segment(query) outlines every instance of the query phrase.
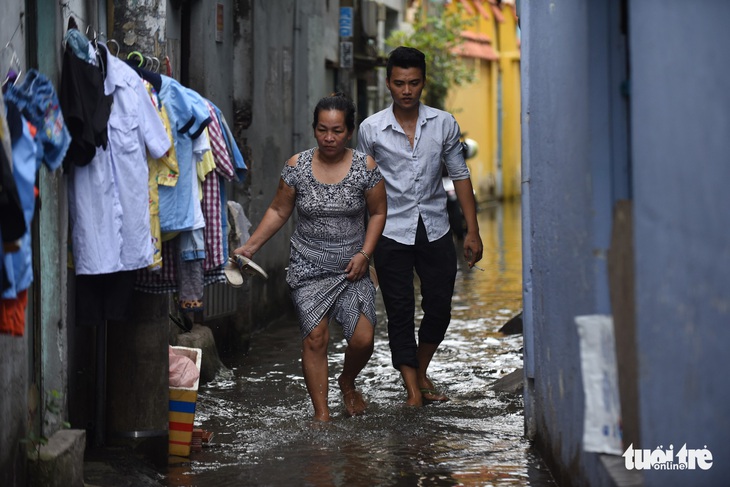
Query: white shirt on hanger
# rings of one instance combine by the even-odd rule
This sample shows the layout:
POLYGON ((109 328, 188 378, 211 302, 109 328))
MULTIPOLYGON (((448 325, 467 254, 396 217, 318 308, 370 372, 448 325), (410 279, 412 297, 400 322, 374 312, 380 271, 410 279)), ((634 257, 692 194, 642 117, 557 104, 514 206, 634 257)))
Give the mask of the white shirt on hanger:
POLYGON ((69 183, 69 209, 72 227, 72 239, 75 274, 104 274, 147 267, 152 262, 153 248, 150 229, 147 150, 153 158, 160 158, 171 147, 163 124, 144 87, 142 80, 133 69, 104 49, 106 56, 105 94, 113 96, 113 104, 108 126, 109 142, 106 149, 98 147, 94 158, 88 166, 74 167, 69 183))

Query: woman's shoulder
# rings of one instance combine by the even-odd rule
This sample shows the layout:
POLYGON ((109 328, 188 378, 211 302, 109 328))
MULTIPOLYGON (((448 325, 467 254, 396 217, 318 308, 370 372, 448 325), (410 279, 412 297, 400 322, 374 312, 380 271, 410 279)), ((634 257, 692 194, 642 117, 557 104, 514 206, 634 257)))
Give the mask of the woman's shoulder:
POLYGON ((296 167, 300 166, 302 162, 311 161, 315 148, 312 148, 295 154, 288 159, 285 166, 292 167, 296 167))
POLYGON ((357 150, 353 148, 353 160, 358 160, 363 166, 366 170, 370 170, 375 169, 377 165, 372 157, 365 153, 357 150))

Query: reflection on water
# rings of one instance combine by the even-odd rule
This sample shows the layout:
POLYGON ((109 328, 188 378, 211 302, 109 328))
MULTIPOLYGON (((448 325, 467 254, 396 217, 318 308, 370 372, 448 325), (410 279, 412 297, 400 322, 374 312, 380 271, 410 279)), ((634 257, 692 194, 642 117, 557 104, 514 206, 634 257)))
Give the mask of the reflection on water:
POLYGON ((370 405, 366 415, 346 419, 334 378, 341 372, 345 345, 340 330, 333 326, 330 350, 330 405, 334 419, 329 425, 310 422, 312 409, 300 369, 300 343, 297 325, 292 323, 263 331, 253 337, 249 355, 232 360, 233 379, 207 384, 200 389, 195 424, 214 433, 213 443, 185 462, 171 465, 165 482, 171 486, 402 486, 487 486, 491 485, 542 486, 555 485, 523 436, 522 398, 498 395, 489 388, 495 380, 521 367, 522 336, 503 337, 497 330, 521 308, 520 214, 516 203, 481 210, 479 220, 485 251, 480 271, 459 263, 451 326, 429 369, 434 382, 449 394, 451 401, 417 409, 404 406, 405 393, 398 372, 391 367, 382 302, 379 297, 375 352, 358 383, 370 405))

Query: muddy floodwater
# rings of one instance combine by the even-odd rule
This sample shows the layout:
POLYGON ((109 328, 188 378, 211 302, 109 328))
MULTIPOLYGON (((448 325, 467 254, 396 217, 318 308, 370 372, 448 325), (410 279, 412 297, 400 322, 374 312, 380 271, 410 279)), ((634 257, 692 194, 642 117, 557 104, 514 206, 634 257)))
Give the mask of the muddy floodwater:
POLYGON ((405 394, 398 372, 391 367, 382 299, 378 294, 378 324, 373 357, 362 373, 358 383, 369 405, 366 415, 347 419, 335 380, 342 367, 345 343, 337 326, 331 327, 329 402, 334 421, 324 425, 311 422, 312 408, 301 372, 299 331, 296 322, 279 324, 254 334, 248 355, 225 359, 233 374, 200 387, 196 415, 196 426, 214 434, 211 443, 192 455, 189 461, 171 464, 163 482, 170 486, 508 486, 554 486, 551 476, 524 436, 522 396, 498 394, 491 390, 493 382, 522 366, 522 335, 505 336, 497 331, 506 321, 521 310, 520 208, 516 203, 480 209, 479 219, 485 250, 480 271, 459 263, 451 326, 429 369, 431 378, 452 400, 415 409, 404 406, 405 394))

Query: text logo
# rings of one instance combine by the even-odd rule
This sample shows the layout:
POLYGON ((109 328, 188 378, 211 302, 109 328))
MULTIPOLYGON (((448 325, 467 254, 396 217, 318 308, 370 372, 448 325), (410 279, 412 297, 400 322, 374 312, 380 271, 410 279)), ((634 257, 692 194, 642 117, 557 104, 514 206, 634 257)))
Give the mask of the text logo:
POLYGON ((665 449, 660 445, 655 450, 643 449, 633 449, 633 442, 623 454, 626 469, 647 470, 651 469, 656 470, 693 470, 697 468, 704 470, 708 470, 712 467, 713 461, 712 453, 708 450, 706 445, 701 449, 688 449, 685 444, 675 454, 673 445, 669 445, 669 449, 665 449))

